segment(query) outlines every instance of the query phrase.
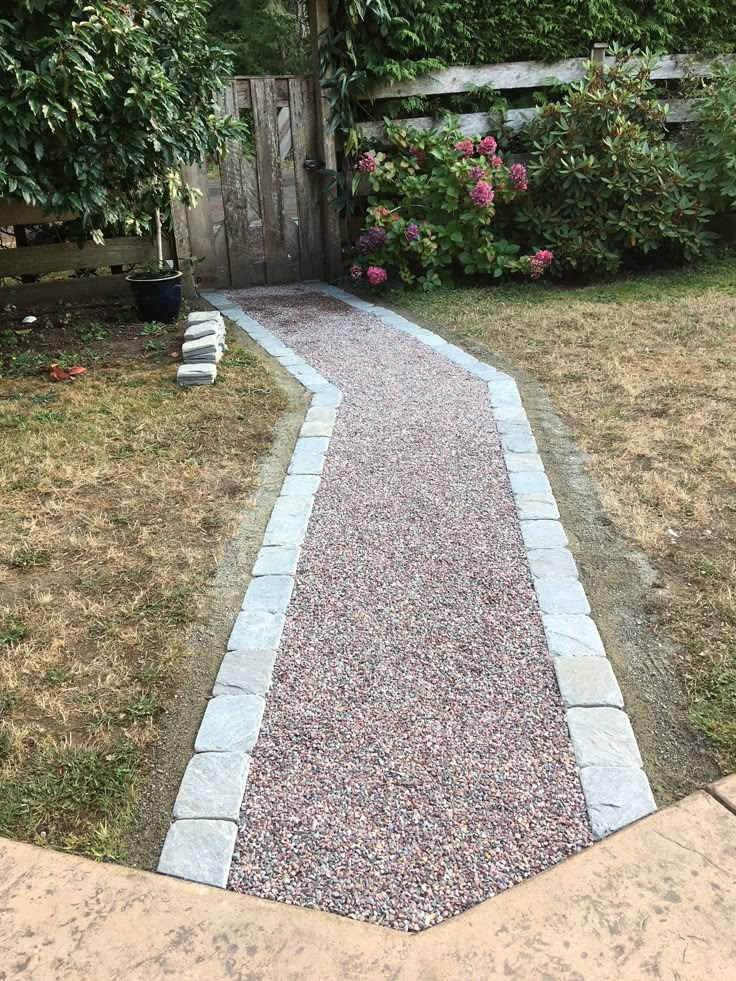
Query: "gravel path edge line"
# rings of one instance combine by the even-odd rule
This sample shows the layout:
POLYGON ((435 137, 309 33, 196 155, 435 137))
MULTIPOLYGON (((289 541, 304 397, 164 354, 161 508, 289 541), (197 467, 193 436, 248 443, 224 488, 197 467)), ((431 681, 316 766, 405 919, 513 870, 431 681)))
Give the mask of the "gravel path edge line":
POLYGON ((162 848, 157 871, 162 874, 226 889, 236 838, 238 817, 246 786, 252 750, 258 738, 284 622, 294 583, 294 574, 342 395, 341 391, 222 293, 207 291, 200 295, 271 355, 313 396, 255 562, 250 580, 195 741, 194 752, 184 774, 172 811, 172 821, 162 848))
POLYGON ((656 804, 642 763, 633 729, 625 709, 622 694, 591 612, 542 460, 515 379, 390 309, 365 300, 330 284, 312 280, 306 285, 359 311, 373 315, 385 326, 404 332, 488 384, 490 402, 502 445, 532 578, 563 704, 594 838, 599 840, 656 811, 656 804))

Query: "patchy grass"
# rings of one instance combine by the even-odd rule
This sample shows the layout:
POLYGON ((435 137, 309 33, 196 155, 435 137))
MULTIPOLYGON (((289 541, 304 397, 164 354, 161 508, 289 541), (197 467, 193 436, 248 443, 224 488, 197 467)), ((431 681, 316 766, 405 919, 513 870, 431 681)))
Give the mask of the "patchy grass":
POLYGON ((146 770, 162 714, 176 691, 176 665, 186 656, 186 631, 204 612, 197 599, 214 568, 237 515, 254 488, 260 456, 268 450, 286 398, 267 368, 232 339, 215 387, 184 391, 173 383, 182 331, 175 326, 138 324, 125 311, 100 320, 71 315, 47 320, 31 331, 0 322, 0 428, 3 432, 0 526, 0 833, 104 858, 123 858, 125 834, 135 809, 136 790, 146 770), (41 369, 52 362, 87 366, 87 374, 77 382, 53 384, 41 369))
POLYGON ((451 329, 522 366, 542 382, 589 455, 591 471, 607 509, 660 570, 663 584, 656 610, 662 626, 679 644, 682 676, 689 692, 692 720, 719 745, 724 770, 736 770, 736 279, 733 255, 720 262, 677 272, 636 277, 600 285, 574 288, 529 284, 480 289, 448 289, 431 295, 395 292, 388 299, 420 318, 451 329))

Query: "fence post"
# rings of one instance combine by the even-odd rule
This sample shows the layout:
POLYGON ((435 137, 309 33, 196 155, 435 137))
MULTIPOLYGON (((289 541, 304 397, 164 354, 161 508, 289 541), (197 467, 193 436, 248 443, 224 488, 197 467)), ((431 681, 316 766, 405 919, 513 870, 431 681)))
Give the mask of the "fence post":
MULTIPOLYGON (((317 145, 319 156, 324 162, 326 169, 337 172, 337 156, 335 136, 330 130, 330 107, 329 102, 320 85, 320 51, 324 43, 320 36, 329 26, 329 0, 309 0, 309 14, 312 45, 313 78, 315 89, 316 124, 317 130, 317 145)), ((329 192, 324 192, 321 199, 323 238, 326 277, 333 280, 340 274, 342 266, 341 251, 341 236, 339 214, 337 210, 329 200, 329 192)))
POLYGON ((608 45, 604 43, 595 43, 591 46, 590 53, 590 60, 596 63, 603 64, 605 63, 605 57, 608 45))
POLYGON ((183 203, 175 197, 171 203, 172 230, 177 267, 182 271, 182 284, 184 297, 192 300, 196 295, 191 258, 191 249, 186 209, 183 203))

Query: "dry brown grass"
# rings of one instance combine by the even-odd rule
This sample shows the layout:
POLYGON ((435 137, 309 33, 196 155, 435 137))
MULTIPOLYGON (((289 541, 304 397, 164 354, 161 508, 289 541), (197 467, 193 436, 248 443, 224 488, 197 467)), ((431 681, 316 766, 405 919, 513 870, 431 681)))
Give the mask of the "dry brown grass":
POLYGON ((0 534, 0 832, 102 855, 118 855, 135 788, 157 734, 157 717, 174 693, 173 666, 184 656, 187 628, 203 611, 197 606, 197 593, 212 573, 235 517, 255 487, 259 458, 269 447, 286 398, 263 363, 232 343, 215 387, 183 391, 173 383, 175 365, 169 356, 181 344, 175 327, 154 339, 141 335, 141 325, 103 326, 96 333, 110 335, 79 344, 80 325, 46 329, 11 351, 12 338, 5 334, 5 376, 0 381, 0 429, 3 433, 0 534), (68 359, 91 365, 81 382, 54 385, 37 373, 26 374, 35 361, 58 359, 59 346, 76 344, 68 359))
POLYGON ((736 280, 731 272, 733 259, 700 271, 655 275, 605 287, 528 289, 516 287, 446 291, 433 296, 393 295, 394 302, 478 341, 529 371, 542 382, 589 455, 591 473, 599 487, 604 504, 620 526, 647 552, 664 577, 660 615, 664 626, 682 646, 682 675, 689 689, 693 718, 719 745, 725 769, 736 767, 736 380, 736 280))

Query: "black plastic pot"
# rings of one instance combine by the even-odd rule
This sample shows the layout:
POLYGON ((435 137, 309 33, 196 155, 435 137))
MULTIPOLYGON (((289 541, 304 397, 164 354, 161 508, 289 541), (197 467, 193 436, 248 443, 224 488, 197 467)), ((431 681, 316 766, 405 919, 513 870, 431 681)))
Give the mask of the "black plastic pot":
POLYGON ((182 301, 182 275, 180 271, 173 270, 169 275, 146 278, 144 273, 133 273, 125 277, 131 289, 139 317, 144 322, 169 322, 177 319, 182 301))

